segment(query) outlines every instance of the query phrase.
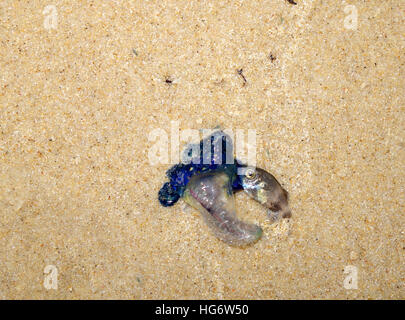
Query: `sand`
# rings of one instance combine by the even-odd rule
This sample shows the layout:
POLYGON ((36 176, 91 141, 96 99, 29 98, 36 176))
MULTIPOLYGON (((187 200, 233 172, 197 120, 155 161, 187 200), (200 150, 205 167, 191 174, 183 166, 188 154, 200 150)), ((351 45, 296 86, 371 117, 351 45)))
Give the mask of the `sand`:
POLYGON ((372 1, 324 1, 297 0, 294 6, 283 0, 255 1, 115 1, 111 2, 29 1, 6 0, 0 6, 0 299, 7 299, 311 299, 405 299, 404 237, 405 94, 404 85, 404 7, 400 0, 372 1), (219 127, 257 131, 257 165, 273 173, 289 192, 293 217, 270 225, 263 207, 243 194, 236 195, 238 213, 243 220, 260 224, 264 230, 263 238, 248 249, 231 247, 215 238, 198 213, 180 201, 171 208, 161 207, 156 198, 170 163, 151 164, 148 156, 151 146, 149 136, 154 129, 163 129, 170 138, 171 121, 177 121, 181 130, 219 127), (349 17, 357 12, 357 22, 349 17))

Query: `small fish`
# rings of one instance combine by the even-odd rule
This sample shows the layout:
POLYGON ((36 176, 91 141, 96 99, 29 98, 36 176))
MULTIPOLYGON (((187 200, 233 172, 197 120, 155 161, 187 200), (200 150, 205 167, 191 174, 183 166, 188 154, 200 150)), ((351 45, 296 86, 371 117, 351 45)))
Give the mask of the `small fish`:
POLYGON ((268 208, 268 215, 271 221, 276 221, 282 218, 291 218, 291 212, 288 203, 288 192, 284 189, 282 187, 273 175, 263 169, 255 167, 247 167, 245 174, 241 178, 242 189, 250 196, 267 208, 268 208))

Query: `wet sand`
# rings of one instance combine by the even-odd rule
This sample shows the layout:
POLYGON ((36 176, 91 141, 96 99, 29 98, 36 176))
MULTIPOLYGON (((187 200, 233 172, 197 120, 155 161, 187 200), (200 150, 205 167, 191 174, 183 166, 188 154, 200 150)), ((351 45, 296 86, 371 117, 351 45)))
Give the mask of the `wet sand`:
POLYGON ((72 5, 70 1, 30 2, 3 1, 0 20, 0 299, 167 299, 313 299, 404 299, 404 163, 404 9, 400 1, 350 1, 344 2, 297 0, 297 6, 282 0, 260 1, 205 1, 173 1, 89 2, 72 5), (264 228, 263 238, 254 245, 243 249, 230 247, 213 236, 197 211, 186 206, 182 201, 169 208, 161 207, 156 199, 169 164, 151 165, 148 156, 151 144, 148 138, 152 130, 161 128, 169 135, 172 121, 178 121, 181 130, 221 127, 257 131, 257 165, 273 173, 289 192, 293 218, 274 224, 267 222, 264 208, 243 194, 236 195, 238 211, 242 219, 259 224, 264 228), (47 280, 57 273, 57 290, 47 280), (357 24, 347 17, 357 11, 357 24), (346 279, 357 275, 357 280, 348 284, 346 279))

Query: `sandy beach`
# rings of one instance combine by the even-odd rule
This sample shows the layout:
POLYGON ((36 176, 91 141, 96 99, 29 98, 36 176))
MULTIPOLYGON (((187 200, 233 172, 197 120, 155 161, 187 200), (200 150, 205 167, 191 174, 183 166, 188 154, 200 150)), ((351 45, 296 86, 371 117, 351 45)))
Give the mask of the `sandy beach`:
POLYGON ((23 1, 3 0, 0 14, 0 299, 404 299, 405 254, 405 150, 404 5, 398 0, 345 1, 297 0, 295 6, 284 0, 214 1, 23 1), (179 134, 188 129, 224 128, 256 132, 256 164, 272 173, 289 193, 292 217, 271 225, 266 217, 266 210, 242 192, 236 195, 238 214, 242 220, 259 224, 264 230, 262 239, 247 248, 232 247, 217 239, 205 224, 199 213, 181 201, 169 208, 161 207, 156 195, 166 179, 165 172, 172 163, 150 163, 151 131, 161 129, 172 140, 172 125, 179 125, 179 134))

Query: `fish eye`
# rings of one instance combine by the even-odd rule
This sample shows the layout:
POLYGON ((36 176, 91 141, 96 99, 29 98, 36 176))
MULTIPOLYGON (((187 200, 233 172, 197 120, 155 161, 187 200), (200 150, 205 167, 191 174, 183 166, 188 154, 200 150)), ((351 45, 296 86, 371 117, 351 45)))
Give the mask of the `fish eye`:
POLYGON ((246 172, 245 176, 249 179, 254 179, 256 177, 256 173, 254 169, 248 169, 246 172))

